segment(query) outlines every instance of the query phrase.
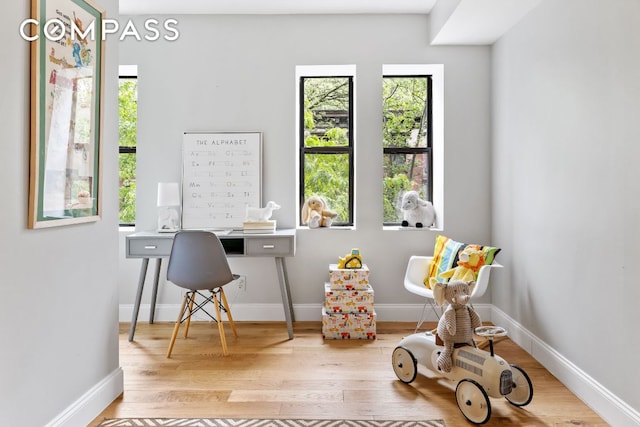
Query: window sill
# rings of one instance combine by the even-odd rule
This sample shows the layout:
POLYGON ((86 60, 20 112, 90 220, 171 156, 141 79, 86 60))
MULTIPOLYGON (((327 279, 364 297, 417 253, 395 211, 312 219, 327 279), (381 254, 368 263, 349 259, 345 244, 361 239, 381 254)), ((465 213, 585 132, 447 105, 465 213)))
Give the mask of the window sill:
POLYGON ((131 233, 135 232, 135 225, 130 225, 132 226, 119 226, 118 231, 121 233, 131 233))
POLYGON ((405 231, 412 232, 410 231, 417 232, 440 232, 443 230, 437 227, 420 228, 412 227, 405 227, 393 225, 394 226, 383 226, 383 231, 405 231))
POLYGON ((322 230, 356 230, 355 226, 336 226, 326 227, 310 228, 307 226, 299 226, 298 225, 297 230, 307 230, 311 231, 322 230))

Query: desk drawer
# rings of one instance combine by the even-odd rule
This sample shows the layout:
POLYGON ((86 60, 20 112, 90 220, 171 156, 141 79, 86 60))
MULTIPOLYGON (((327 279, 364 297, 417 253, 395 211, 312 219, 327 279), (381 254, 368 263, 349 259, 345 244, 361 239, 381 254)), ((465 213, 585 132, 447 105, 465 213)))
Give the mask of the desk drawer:
POLYGON ((173 238, 157 238, 149 237, 151 238, 137 239, 130 239, 128 242, 128 257, 158 258, 163 257, 167 257, 170 255, 173 242, 173 238))
POLYGON ((293 239, 286 237, 280 238, 246 238, 246 256, 292 256, 292 245, 293 239))

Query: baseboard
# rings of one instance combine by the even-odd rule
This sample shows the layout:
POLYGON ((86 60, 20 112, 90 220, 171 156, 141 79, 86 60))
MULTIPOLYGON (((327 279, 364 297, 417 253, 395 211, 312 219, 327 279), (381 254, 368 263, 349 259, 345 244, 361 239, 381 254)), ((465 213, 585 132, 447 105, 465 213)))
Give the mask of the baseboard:
MULTIPOLYGON (((262 304, 264 303, 250 304, 235 303, 230 306, 234 321, 285 321, 284 309, 282 304, 262 304)), ((157 304, 155 310, 154 321, 159 322, 175 322, 181 307, 179 304, 157 304)), ((131 322, 133 310, 133 305, 129 304, 121 304, 119 308, 119 322, 131 322)), ((138 322, 148 322, 150 317, 150 304, 141 304, 138 317, 138 322)), ((194 316, 195 320, 208 320, 205 315, 201 316, 197 313, 194 316)), ((296 320, 311 320, 309 319, 298 319, 296 315, 296 320)), ((297 305, 294 310, 297 316, 297 305)), ((319 311, 321 305, 317 305, 319 311)))
MULTIPOLYGON (((285 321, 284 312, 282 304, 252 304, 232 303, 231 308, 234 320, 241 321, 285 321)), ((376 317, 378 321, 384 321, 413 322, 420 318, 424 306, 420 304, 375 304, 376 317)), ((320 321, 322 304, 294 304, 294 316, 297 321, 320 321)), ((157 304, 155 312, 154 320, 160 322, 175 322, 181 306, 177 304, 157 304)), ((119 310, 119 322, 130 322, 133 311, 133 304, 122 304, 119 310)), ((488 304, 474 304, 475 309, 483 320, 490 320, 492 306, 488 304)), ((150 311, 150 304, 142 304, 140 308, 138 322, 148 322, 150 311)), ((426 321, 435 321, 439 320, 431 308, 427 306, 426 313, 426 321)), ((206 320, 203 316, 202 320, 206 320)))
POLYGON ((507 329, 511 340, 515 342, 531 355, 562 383, 607 422, 613 426, 640 426, 640 413, 615 395, 550 346, 541 340, 497 307, 492 306, 491 318, 494 323, 507 329))
POLYGON ((123 369, 117 368, 78 399, 47 424, 45 427, 74 427, 87 425, 110 404, 124 391, 123 384, 123 369))

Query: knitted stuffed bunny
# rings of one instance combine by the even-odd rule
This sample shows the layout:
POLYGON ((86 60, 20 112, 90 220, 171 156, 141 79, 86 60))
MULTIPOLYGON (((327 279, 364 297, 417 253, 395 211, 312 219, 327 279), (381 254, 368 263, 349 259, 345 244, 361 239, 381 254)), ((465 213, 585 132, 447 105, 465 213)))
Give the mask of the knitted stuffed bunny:
POLYGON ((328 205, 324 198, 317 196, 311 196, 303 204, 301 215, 302 224, 307 224, 309 228, 330 227, 334 218, 337 216, 337 213, 329 210, 328 205))

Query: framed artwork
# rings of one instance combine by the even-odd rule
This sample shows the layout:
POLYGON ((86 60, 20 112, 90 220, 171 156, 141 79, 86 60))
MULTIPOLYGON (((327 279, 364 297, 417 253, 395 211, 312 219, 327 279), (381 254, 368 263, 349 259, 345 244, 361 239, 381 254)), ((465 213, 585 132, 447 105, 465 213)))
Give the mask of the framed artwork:
POLYGON ((100 151, 101 147, 104 57, 103 25, 105 11, 89 0, 32 0, 33 27, 31 46, 31 99, 30 176, 28 228, 39 228, 97 221, 101 213, 100 151))
POLYGON ((235 229, 242 230, 247 207, 262 207, 262 132, 185 132, 183 136, 182 221, 182 229, 235 229))

